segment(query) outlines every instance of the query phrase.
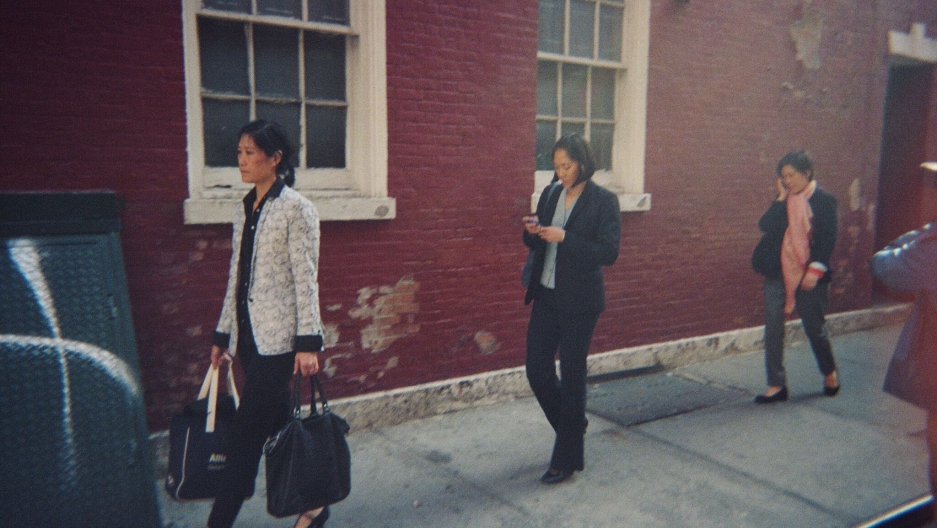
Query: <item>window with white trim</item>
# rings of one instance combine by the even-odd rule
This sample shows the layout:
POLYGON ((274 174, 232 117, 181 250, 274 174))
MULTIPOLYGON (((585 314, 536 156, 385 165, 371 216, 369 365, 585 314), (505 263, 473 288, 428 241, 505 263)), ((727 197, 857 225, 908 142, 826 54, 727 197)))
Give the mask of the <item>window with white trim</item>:
POLYGON ((280 122, 296 150, 296 189, 315 202, 323 220, 389 219, 395 216, 395 200, 387 196, 387 134, 385 0, 183 0, 183 9, 188 140, 189 196, 184 207, 186 224, 230 223, 232 212, 250 186, 241 182, 236 159, 237 131, 248 122, 260 118, 280 122))
POLYGON ((537 105, 536 134, 537 140, 535 189, 531 200, 535 206, 540 192, 553 176, 551 151, 555 141, 565 134, 577 132, 588 138, 596 157, 597 169, 594 180, 619 195, 622 211, 642 211, 650 209, 650 195, 644 192, 644 165, 650 0, 539 0, 537 105))

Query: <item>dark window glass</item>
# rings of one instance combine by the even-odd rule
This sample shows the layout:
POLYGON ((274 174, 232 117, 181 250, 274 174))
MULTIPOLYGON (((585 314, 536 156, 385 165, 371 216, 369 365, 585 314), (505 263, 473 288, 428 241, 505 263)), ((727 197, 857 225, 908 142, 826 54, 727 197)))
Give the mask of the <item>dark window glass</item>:
POLYGON ((593 123, 591 127, 591 132, 590 143, 593 149, 598 169, 611 169, 611 164, 613 143, 614 125, 608 124, 599 124, 593 123))
POLYGON ((337 24, 348 25, 349 21, 348 8, 348 0, 309 0, 309 21, 325 22, 337 24))
POLYGON ((258 25, 254 25, 254 34, 255 79, 257 95, 262 96, 273 96, 299 98, 299 73, 298 42, 299 34, 297 30, 258 25))
POLYGON ((237 147, 239 139, 236 135, 240 128, 249 121, 250 114, 248 101, 222 101, 207 99, 203 99, 205 162, 208 167, 237 167, 237 147))
POLYGON ((248 70, 248 58, 244 24, 200 18, 198 23, 202 85, 203 90, 219 93, 249 95, 248 70))
POLYGON ((568 135, 573 133, 577 133, 585 135, 585 124, 581 122, 573 122, 563 121, 561 125, 561 135, 568 135))
POLYGON ((565 9, 563 0, 541 0, 539 3, 539 14, 538 47, 539 51, 562 54, 563 50, 564 18, 565 9))
POLYGON ((614 102, 615 80, 615 71, 610 69, 594 68, 592 69, 591 92, 592 90, 591 106, 591 115, 593 119, 614 119, 614 102))
POLYGON ((615 6, 602 5, 600 9, 599 32, 599 51, 598 58, 613 61, 621 61, 623 9, 615 6))
MULTIPOLYGON (((256 106, 256 114, 258 119, 263 119, 275 121, 281 125, 286 133, 290 146, 294 149, 294 153, 298 153, 300 133, 300 113, 301 107, 299 103, 291 104, 279 104, 258 102, 256 106)), ((291 162, 294 166, 298 165, 298 155, 291 162)))
POLYGON ((552 121, 538 121, 536 124, 536 170, 553 170, 552 149, 556 141, 556 122, 552 121))
POLYGON ((593 58, 594 3, 577 0, 571 0, 570 6, 569 55, 589 58, 593 58))
POLYGON ((301 19, 302 15, 302 9, 301 0, 257 0, 258 14, 263 15, 270 15, 279 16, 297 19, 301 19))
POLYGON ((345 71, 345 36, 327 35, 307 32, 304 36, 305 46, 305 67, 306 99, 345 101, 346 84, 345 71))
POLYGON ((562 82, 562 113, 564 117, 586 117, 586 93, 588 68, 580 65, 565 64, 563 67, 562 82))
POLYGON ((346 115, 346 109, 342 107, 315 106, 309 105, 307 109, 307 167, 312 168, 345 168, 346 115))
POLYGON ((537 113, 540 115, 556 116, 558 109, 557 86, 557 64, 553 62, 539 61, 538 66, 537 93, 537 113))
POLYGON ((204 0, 203 4, 204 8, 243 13, 251 13, 251 0, 204 0))

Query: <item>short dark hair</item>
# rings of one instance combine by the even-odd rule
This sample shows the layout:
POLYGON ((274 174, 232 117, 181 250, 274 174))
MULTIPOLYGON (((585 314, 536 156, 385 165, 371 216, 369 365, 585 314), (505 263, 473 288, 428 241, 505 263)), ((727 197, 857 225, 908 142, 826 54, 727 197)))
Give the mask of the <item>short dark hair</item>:
POLYGON ((295 182, 295 173, 292 162, 293 150, 281 125, 273 121, 258 119, 243 126, 238 133, 238 140, 245 135, 250 136, 259 148, 264 151, 267 156, 272 156, 279 152, 281 153, 281 159, 276 168, 276 173, 283 178, 286 185, 292 187, 295 182))
POLYGON ((559 150, 565 150, 571 159, 580 166, 580 172, 575 183, 578 184, 591 178, 595 172, 596 166, 594 155, 588 142, 580 133, 572 133, 561 137, 554 145, 552 153, 554 155, 559 150))
POLYGON ((783 167, 789 165, 799 172, 808 175, 808 180, 813 180, 814 172, 814 161, 812 155, 806 150, 792 151, 783 156, 777 165, 776 170, 777 175, 780 176, 783 167))

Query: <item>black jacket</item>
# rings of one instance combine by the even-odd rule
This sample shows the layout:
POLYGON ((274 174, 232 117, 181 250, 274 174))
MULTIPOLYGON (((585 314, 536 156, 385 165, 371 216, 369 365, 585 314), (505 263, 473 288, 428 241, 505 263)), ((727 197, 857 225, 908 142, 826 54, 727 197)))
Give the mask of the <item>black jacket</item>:
MULTIPOLYGON (((808 263, 818 262, 826 266, 827 271, 819 282, 829 282, 831 278, 830 259, 835 246, 838 231, 837 204, 835 197, 817 187, 809 201, 813 216, 812 225, 813 229, 810 244, 810 254, 808 263)), ((775 200, 759 221, 759 228, 764 234, 752 256, 752 266, 755 271, 769 278, 781 278, 781 248, 784 235, 788 225, 786 202, 775 200)))
MULTIPOLYGON (((621 232, 621 213, 617 195, 588 180, 565 225, 566 234, 563 242, 559 243, 557 252, 555 290, 559 310, 570 313, 597 313, 605 310, 605 294, 602 267, 613 264, 618 257, 621 232)), ((538 236, 529 234, 524 230, 523 242, 535 252, 533 274, 525 296, 525 304, 529 304, 539 289, 547 243, 538 236)), ((536 213, 546 226, 552 218, 561 194, 559 189, 550 196, 547 186, 541 194, 536 213)))

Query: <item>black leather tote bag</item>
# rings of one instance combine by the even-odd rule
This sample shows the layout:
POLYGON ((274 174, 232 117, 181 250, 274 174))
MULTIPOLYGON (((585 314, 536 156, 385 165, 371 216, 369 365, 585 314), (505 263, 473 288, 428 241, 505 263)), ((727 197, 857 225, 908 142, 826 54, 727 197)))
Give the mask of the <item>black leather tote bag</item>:
POLYGON ((266 464, 267 512, 276 517, 286 517, 339 502, 348 496, 351 488, 350 467, 350 452, 346 437, 350 427, 345 420, 330 410, 319 379, 317 375, 310 376, 312 395, 311 415, 301 419, 301 375, 297 373, 293 381, 293 412, 291 420, 266 443, 264 449, 266 464), (321 400, 322 412, 317 410, 316 395, 317 389, 321 400))

